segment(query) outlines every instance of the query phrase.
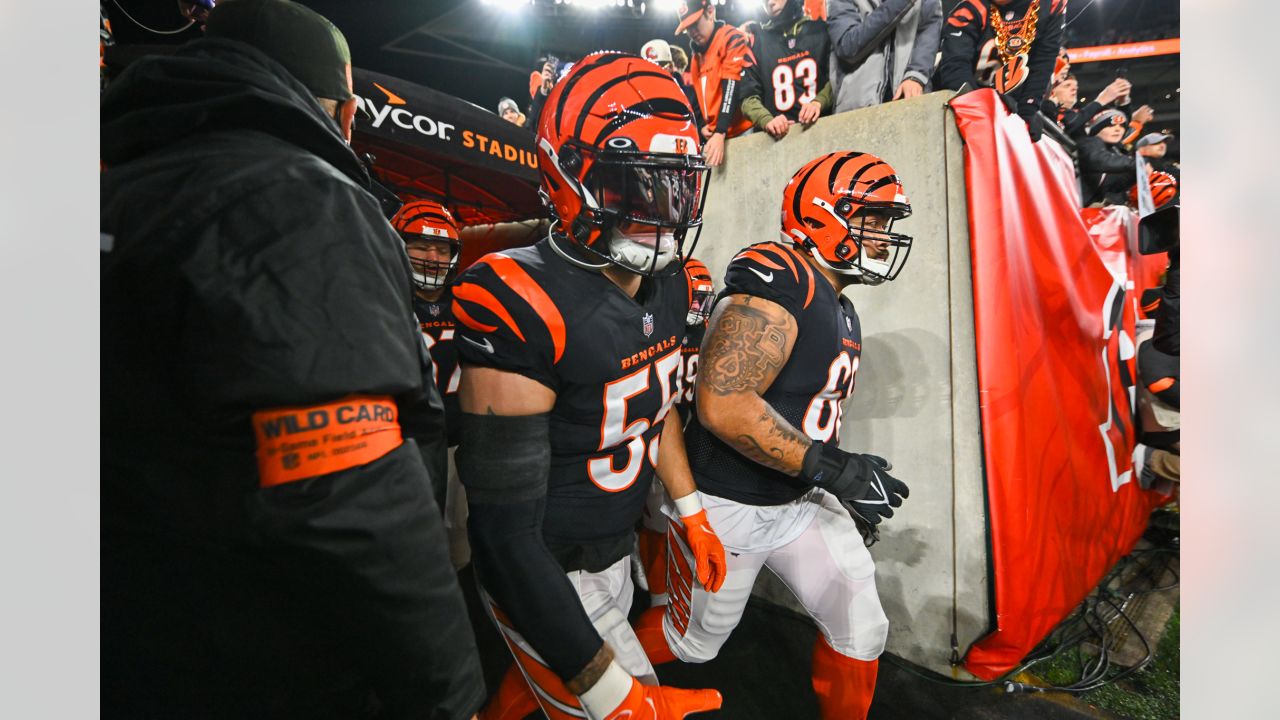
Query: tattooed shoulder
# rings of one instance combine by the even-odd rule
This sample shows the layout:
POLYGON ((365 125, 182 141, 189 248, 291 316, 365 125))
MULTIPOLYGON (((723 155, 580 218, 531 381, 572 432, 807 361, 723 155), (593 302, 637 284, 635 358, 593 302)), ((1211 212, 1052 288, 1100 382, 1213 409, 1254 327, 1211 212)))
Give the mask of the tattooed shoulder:
POLYGON ((789 340, 795 335, 797 327, 794 317, 779 306, 762 302, 753 303, 750 295, 739 300, 735 298, 724 306, 703 345, 701 353, 701 373, 699 379, 713 393, 722 395, 751 390, 763 392, 777 375, 787 360, 789 340))

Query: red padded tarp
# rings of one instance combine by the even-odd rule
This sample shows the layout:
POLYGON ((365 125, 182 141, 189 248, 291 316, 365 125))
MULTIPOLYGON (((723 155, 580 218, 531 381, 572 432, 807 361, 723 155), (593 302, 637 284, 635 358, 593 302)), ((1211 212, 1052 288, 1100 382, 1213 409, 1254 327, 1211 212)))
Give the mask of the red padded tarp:
POLYGON ((965 668, 985 680, 1012 670, 1086 595, 1138 540, 1159 497, 1140 489, 1132 473, 1135 292, 1141 292, 1128 279, 1138 275, 1133 250, 1137 216, 1126 208, 1080 211, 1078 189, 1069 155, 1048 138, 1031 144, 1024 122, 1008 113, 992 89, 960 95, 951 102, 965 146, 981 418, 989 512, 996 629, 968 649, 965 668))

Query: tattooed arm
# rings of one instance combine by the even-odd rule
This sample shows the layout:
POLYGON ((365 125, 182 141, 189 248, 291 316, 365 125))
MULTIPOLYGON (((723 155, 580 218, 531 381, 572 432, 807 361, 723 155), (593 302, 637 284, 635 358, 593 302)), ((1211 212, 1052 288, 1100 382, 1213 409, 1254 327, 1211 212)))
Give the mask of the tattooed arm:
POLYGON ((789 359, 799 329, 795 318, 779 304, 750 295, 730 295, 717 306, 701 349, 696 403, 700 422, 719 438, 753 461, 793 476, 798 475, 812 440, 780 416, 762 397, 789 359))

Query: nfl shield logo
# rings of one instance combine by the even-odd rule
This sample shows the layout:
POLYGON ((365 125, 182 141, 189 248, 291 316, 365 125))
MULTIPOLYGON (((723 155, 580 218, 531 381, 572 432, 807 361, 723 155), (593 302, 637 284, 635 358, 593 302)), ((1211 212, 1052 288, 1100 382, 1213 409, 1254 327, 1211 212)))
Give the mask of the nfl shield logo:
POLYGON ((643 332, 646 337, 650 337, 654 330, 654 316, 647 312, 643 317, 643 332))
POLYGON ((441 311, 439 306, 435 304, 429 305, 429 312, 431 316, 435 317, 439 316, 441 311))

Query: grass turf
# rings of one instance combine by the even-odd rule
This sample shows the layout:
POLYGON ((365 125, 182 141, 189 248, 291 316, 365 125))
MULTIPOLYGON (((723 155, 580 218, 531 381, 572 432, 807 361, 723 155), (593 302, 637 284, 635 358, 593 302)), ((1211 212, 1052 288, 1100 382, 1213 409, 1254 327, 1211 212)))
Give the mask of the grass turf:
MULTIPOLYGON (((1126 718, 1137 720, 1171 720, 1179 717, 1180 682, 1179 677, 1179 638, 1180 616, 1176 610, 1166 625, 1165 632, 1158 645, 1152 662, 1144 669, 1117 682, 1079 696, 1083 701, 1126 718)), ((1047 685, 1064 686, 1080 680, 1084 658, 1077 646, 1034 671, 1035 675, 1047 685)), ((1112 670, 1112 676, 1120 671, 1112 670)))

